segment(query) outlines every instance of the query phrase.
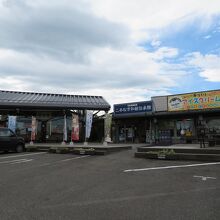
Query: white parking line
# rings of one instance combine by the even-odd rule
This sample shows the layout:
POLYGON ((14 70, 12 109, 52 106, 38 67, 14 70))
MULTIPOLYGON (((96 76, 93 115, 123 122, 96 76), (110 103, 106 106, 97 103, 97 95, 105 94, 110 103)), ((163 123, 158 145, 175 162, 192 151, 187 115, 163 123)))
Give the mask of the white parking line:
POLYGON ((0 159, 6 159, 20 157, 26 156, 30 156, 42 154, 46 154, 48 152, 41 152, 37 153, 32 153, 22 154, 10 156, 4 157, 0 157, 0 159))
POLYGON ((201 180, 206 181, 207 179, 211 179, 216 180, 218 178, 214 177, 204 176, 199 176, 195 175, 192 177, 197 178, 201 178, 201 180))
POLYGON ((138 172, 143 171, 158 170, 168 169, 181 168, 195 167, 200 166, 207 166, 216 165, 220 165, 220 162, 215 162, 211 163, 207 163, 197 164, 179 165, 173 166, 157 167, 146 168, 136 169, 131 169, 125 170, 122 172, 138 172))
POLYGON ((64 162, 74 160, 85 158, 91 156, 89 155, 85 155, 87 156, 82 156, 78 157, 70 158, 58 161, 56 162, 64 162))
POLYGON ((32 159, 21 159, 17 160, 5 161, 1 161, 0 164, 15 164, 29 162, 34 160, 32 159))
POLYGON ((20 161, 9 163, 12 164, 25 163, 32 161, 34 160, 32 159, 25 159, 20 161))

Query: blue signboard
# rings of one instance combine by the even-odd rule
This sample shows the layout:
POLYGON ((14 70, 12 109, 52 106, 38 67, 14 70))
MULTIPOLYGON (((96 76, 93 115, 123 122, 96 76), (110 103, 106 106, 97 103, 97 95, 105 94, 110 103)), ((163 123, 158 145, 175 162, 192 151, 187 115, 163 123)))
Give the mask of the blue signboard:
POLYGON ((121 114, 125 114, 140 113, 151 112, 152 110, 152 102, 150 101, 146 101, 144 102, 129 103, 119 104, 114 105, 114 114, 116 115, 121 114))

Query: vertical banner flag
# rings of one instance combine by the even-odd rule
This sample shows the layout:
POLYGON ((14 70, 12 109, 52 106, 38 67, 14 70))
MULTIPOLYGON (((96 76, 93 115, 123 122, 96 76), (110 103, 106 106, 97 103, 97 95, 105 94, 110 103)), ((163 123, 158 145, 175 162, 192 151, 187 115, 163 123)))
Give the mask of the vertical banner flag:
POLYGON ((64 121, 63 134, 63 142, 66 142, 67 140, 67 127, 66 114, 64 116, 64 121))
POLYGON ((16 129, 16 116, 8 116, 8 128, 11 129, 14 133, 16 129))
POLYGON ((71 137, 72 141, 78 141, 79 139, 79 119, 78 115, 74 114, 72 114, 72 132, 71 137))
POLYGON ((93 118, 93 111, 87 110, 86 113, 86 136, 84 137, 89 138, 90 136, 91 130, 93 118))
POLYGON ((110 139, 111 133, 111 129, 112 119, 112 115, 110 114, 106 114, 105 121, 105 138, 110 139))
POLYGON ((31 134, 31 141, 35 141, 36 137, 36 126, 37 128, 36 123, 37 125, 36 121, 36 117, 32 116, 32 122, 31 129, 32 127, 31 134))

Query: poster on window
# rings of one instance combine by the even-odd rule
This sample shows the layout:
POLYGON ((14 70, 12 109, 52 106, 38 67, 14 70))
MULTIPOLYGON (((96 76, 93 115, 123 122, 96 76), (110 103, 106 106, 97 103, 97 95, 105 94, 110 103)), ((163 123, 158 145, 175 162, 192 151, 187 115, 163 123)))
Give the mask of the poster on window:
POLYGON ((9 116, 8 119, 8 128, 12 130, 14 133, 16 130, 16 116, 9 116))
POLYGON ((93 116, 93 111, 87 110, 86 113, 86 138, 89 138, 90 136, 92 126, 93 116))
POLYGON ((72 130, 71 137, 72 141, 78 141, 79 139, 79 119, 78 115, 74 114, 72 114, 72 130))

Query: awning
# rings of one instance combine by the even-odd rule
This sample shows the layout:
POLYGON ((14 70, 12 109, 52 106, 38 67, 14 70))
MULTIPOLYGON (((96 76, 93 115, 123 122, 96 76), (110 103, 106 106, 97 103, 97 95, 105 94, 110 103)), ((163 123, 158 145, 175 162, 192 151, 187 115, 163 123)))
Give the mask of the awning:
POLYGON ((0 90, 0 111, 19 109, 22 110, 37 110, 37 109, 49 111, 50 110, 72 110, 70 109, 79 110, 102 110, 106 111, 110 110, 110 106, 108 102, 101 96, 91 96, 79 95, 57 94, 44 93, 26 92, 8 91, 4 91, 0 90))

